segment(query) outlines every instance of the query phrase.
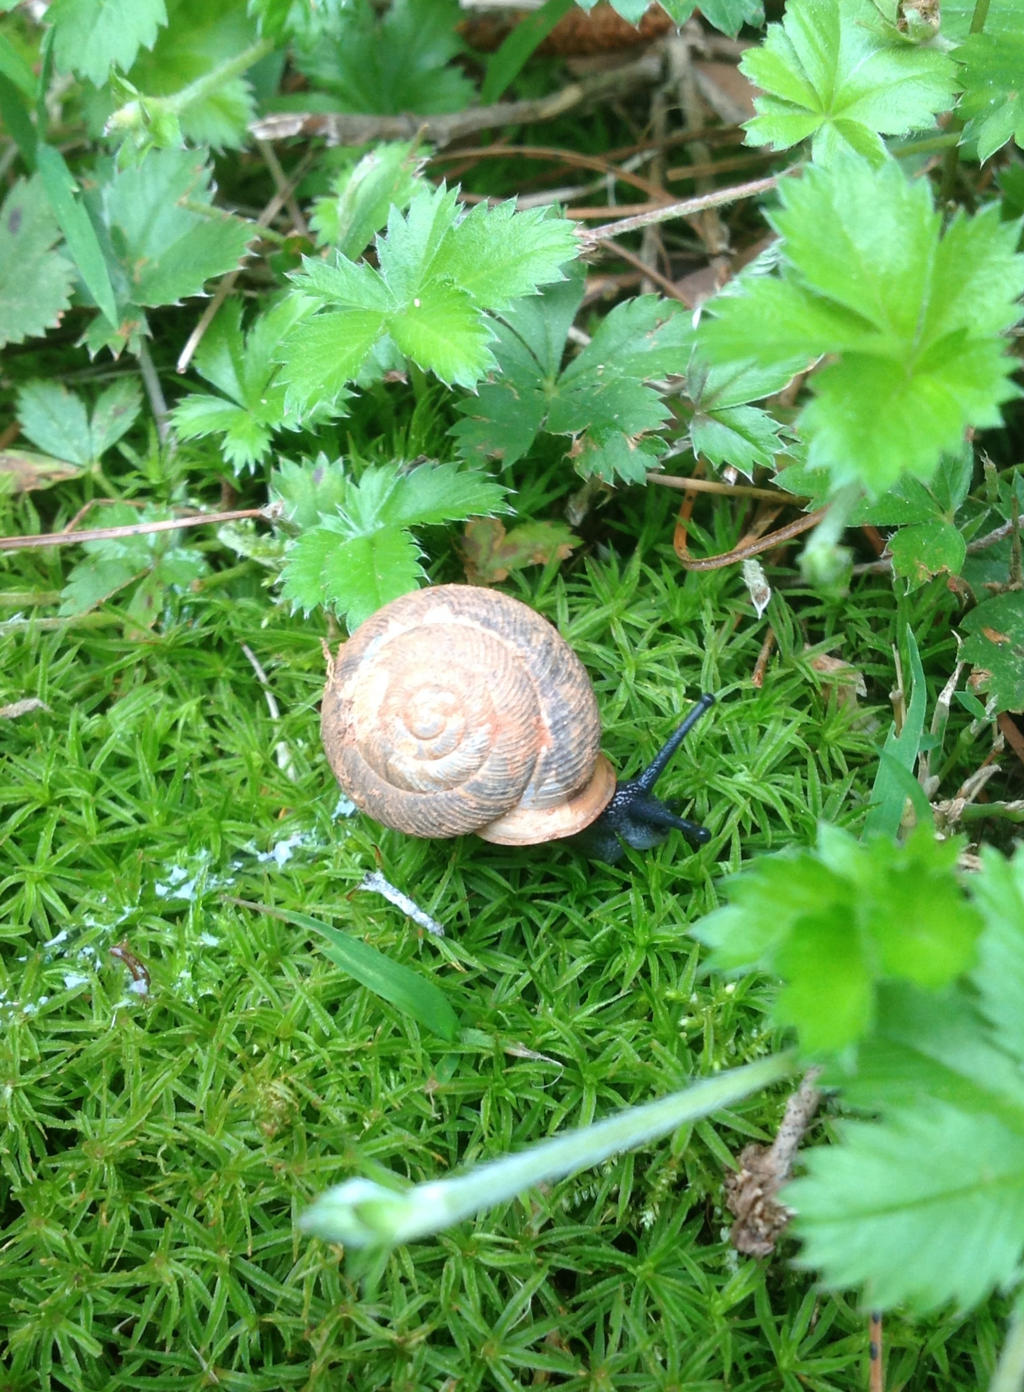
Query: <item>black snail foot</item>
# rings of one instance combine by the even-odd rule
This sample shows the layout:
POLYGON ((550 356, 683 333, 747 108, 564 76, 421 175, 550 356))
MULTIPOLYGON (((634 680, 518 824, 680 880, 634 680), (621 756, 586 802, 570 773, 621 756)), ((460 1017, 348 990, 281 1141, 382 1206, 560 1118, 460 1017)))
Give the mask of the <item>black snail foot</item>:
POLYGON ((638 777, 620 784, 607 807, 593 824, 572 839, 589 858, 614 863, 621 859, 625 845, 645 851, 663 842, 671 830, 679 830, 694 849, 708 842, 712 836, 708 829, 675 814, 670 806, 655 796, 651 790, 691 728, 715 702, 712 695, 704 694, 698 700, 685 719, 647 767, 638 777))

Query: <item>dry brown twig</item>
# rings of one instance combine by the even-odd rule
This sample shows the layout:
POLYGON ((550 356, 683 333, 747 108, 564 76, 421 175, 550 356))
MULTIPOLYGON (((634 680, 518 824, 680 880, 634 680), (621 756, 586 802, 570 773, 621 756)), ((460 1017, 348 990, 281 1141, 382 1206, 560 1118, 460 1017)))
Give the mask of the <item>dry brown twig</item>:
POLYGON ((738 1157, 739 1168, 727 1176, 725 1183, 727 1208, 736 1218, 730 1236, 733 1246, 746 1255, 767 1256, 773 1251, 778 1238, 790 1219, 791 1211, 777 1199, 778 1191, 791 1175, 799 1145, 820 1104, 822 1094, 815 1084, 821 1068, 811 1068, 805 1075, 798 1089, 789 1099, 774 1142, 768 1147, 752 1144, 745 1147, 738 1157))

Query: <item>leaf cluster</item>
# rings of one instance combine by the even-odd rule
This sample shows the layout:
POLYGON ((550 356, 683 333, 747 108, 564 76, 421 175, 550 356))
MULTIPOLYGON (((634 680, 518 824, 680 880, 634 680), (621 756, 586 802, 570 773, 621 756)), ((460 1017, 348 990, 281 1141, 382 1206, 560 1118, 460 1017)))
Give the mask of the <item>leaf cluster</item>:
POLYGON ((926 827, 898 846, 883 836, 859 844, 843 831, 822 827, 815 851, 792 851, 766 858, 731 883, 728 905, 709 916, 694 930, 712 949, 712 963, 731 971, 757 964, 782 979, 772 1007, 777 1022, 795 1032, 804 1051, 827 1064, 824 1082, 842 1087, 845 1105, 877 1115, 875 1120, 841 1122, 835 1144, 809 1152, 804 1175, 783 1191, 796 1212, 802 1263, 820 1271, 833 1285, 862 1287, 872 1307, 907 1304, 922 1312, 949 1303, 972 1309, 994 1290, 1017 1284, 1024 1243, 1024 1073, 1024 851, 1008 859, 987 850, 965 894, 956 876, 957 841, 938 842, 926 827))

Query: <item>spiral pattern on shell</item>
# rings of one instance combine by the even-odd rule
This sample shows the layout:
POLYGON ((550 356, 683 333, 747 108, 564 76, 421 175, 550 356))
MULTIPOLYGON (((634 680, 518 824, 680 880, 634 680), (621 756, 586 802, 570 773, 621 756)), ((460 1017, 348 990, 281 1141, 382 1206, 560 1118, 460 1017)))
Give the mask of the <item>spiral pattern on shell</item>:
POLYGON ((452 584, 401 596, 368 619, 340 649, 327 682, 322 711, 322 736, 328 759, 342 788, 359 808, 389 827, 422 837, 447 837, 476 832, 490 839, 521 845, 567 835, 595 819, 614 792, 614 775, 599 754, 600 726, 596 702, 584 667, 555 629, 525 604, 494 591, 452 584))

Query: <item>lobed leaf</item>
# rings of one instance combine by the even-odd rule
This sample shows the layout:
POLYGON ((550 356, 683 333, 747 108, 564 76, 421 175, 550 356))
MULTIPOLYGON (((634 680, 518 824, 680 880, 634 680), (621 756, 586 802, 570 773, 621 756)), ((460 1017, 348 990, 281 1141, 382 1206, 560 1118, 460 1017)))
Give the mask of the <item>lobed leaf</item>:
POLYGON ((105 82, 112 67, 127 71, 132 65, 140 48, 152 48, 161 26, 168 22, 164 0, 54 0, 47 12, 47 19, 54 27, 54 57, 58 69, 64 72, 72 71, 99 86, 105 82))
POLYGON ((852 150, 878 165, 885 158, 880 134, 899 135, 932 126, 935 113, 950 108, 955 88, 955 67, 946 54, 910 45, 885 31, 870 0, 790 0, 781 23, 769 25, 764 44, 745 53, 740 69, 763 92, 754 100, 758 115, 747 124, 748 141, 784 149, 813 136, 813 155, 820 162, 852 150))
POLYGON ((813 1150, 806 1158, 807 1174, 783 1188, 783 1200, 797 1211, 793 1230, 803 1243, 798 1264, 815 1268, 830 1286, 863 1287, 869 1307, 885 1309, 903 1303, 919 1314, 954 1301, 961 1309, 971 1309, 992 1292, 1018 1278, 1024 1239, 1024 1136, 995 1117, 965 1111, 938 1100, 922 1097, 914 1109, 878 1123, 846 1122, 839 1126, 839 1145, 813 1150))
POLYGON ((58 322, 70 303, 74 274, 73 266, 56 247, 60 232, 39 178, 35 176, 32 180, 15 182, 0 208, 0 346, 40 335, 58 322))
POLYGON ((807 442, 807 467, 829 471, 836 487, 854 480, 876 495, 907 472, 926 482, 934 475, 944 454, 958 454, 966 427, 998 424, 1000 404, 1017 394, 1002 335, 1018 318, 1017 296, 1024 287, 1024 260, 1016 254, 1017 227, 1000 223, 997 209, 985 209, 972 218, 956 217, 944 235, 925 182, 910 184, 894 162, 877 169, 849 156, 824 169, 811 167, 800 182, 786 182, 774 223, 784 237, 781 278, 751 277, 742 293, 718 297, 711 305, 717 317, 701 327, 701 348, 716 363, 785 367, 828 354, 832 359, 812 376, 813 399, 803 408, 796 425, 807 442))
POLYGON ((693 930, 712 950, 712 966, 729 971, 759 966, 784 980, 774 1008, 778 1023, 796 1029, 803 1049, 810 1053, 837 1052, 867 1035, 876 1017, 876 1000, 881 983, 896 980, 937 992, 969 968, 983 921, 975 908, 965 901, 955 880, 956 841, 936 842, 929 827, 922 827, 901 846, 883 834, 861 844, 841 829, 822 825, 815 851, 790 851, 766 858, 727 884, 728 905, 705 918, 693 930))

